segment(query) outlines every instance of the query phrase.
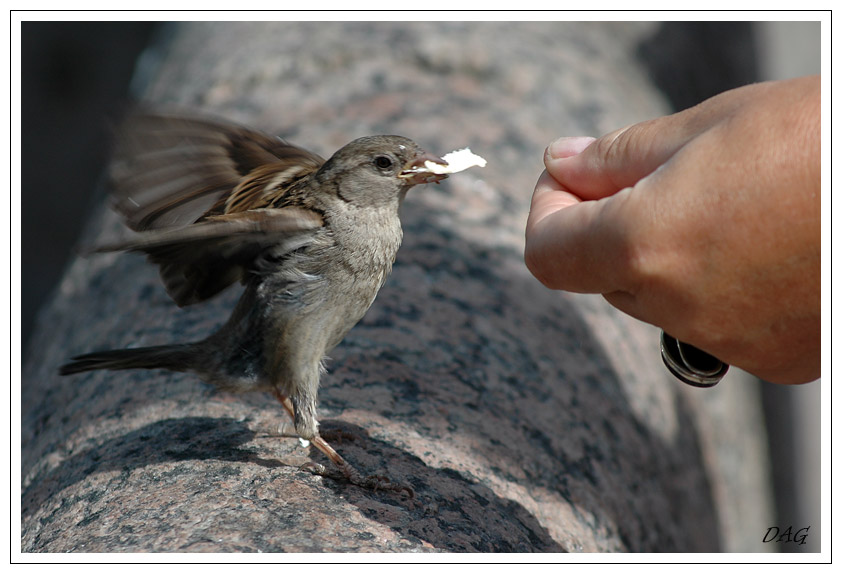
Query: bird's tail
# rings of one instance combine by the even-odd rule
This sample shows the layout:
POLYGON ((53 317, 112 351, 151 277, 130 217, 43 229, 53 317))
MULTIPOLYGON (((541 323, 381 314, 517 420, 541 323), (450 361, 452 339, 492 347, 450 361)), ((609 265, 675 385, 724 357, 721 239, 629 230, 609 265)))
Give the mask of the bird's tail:
POLYGON ((60 367, 59 372, 63 376, 93 370, 156 369, 165 369, 175 371, 186 371, 192 369, 195 358, 195 347, 190 344, 176 344, 129 349, 118 349, 91 353, 73 357, 71 362, 60 367))

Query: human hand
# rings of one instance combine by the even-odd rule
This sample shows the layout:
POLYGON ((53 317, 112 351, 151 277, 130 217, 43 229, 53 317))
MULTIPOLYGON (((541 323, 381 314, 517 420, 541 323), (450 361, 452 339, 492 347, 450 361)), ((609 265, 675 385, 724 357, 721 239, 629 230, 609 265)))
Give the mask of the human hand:
POLYGON ((820 377, 820 76, 792 80, 752 85, 726 92, 682 112, 631 126, 598 138, 563 138, 549 145, 544 157, 546 169, 536 184, 526 231, 526 265, 547 287, 585 293, 600 293, 615 307, 770 382, 804 383, 820 377))

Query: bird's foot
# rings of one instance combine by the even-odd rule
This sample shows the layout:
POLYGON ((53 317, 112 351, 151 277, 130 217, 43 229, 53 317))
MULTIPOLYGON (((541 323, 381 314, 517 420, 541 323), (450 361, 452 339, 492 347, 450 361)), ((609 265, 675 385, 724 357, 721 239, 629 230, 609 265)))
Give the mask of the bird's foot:
POLYGON ((391 491, 405 494, 409 498, 414 498, 415 495, 414 490, 411 486, 399 483, 392 482, 389 478, 383 475, 372 475, 364 476, 355 468, 343 459, 341 464, 337 464, 333 470, 329 470, 323 465, 312 461, 300 466, 300 470, 307 471, 315 475, 326 477, 339 481, 344 480, 359 487, 374 491, 391 491))
MULTIPOLYGON (((323 465, 313 462, 304 463, 300 468, 314 474, 340 480, 344 479, 357 486, 371 490, 402 492, 410 498, 414 498, 415 494, 413 489, 408 485, 392 482, 388 477, 381 475, 370 475, 365 477, 350 464, 321 436, 317 434, 309 442, 324 454, 336 467, 341 473, 332 473, 323 465)), ((275 390, 275 395, 293 420, 295 420, 293 405, 289 398, 275 390)), ((351 434, 339 430, 339 439, 346 438, 356 438, 351 434)), ((289 428, 282 424, 281 429, 282 434, 289 428)))

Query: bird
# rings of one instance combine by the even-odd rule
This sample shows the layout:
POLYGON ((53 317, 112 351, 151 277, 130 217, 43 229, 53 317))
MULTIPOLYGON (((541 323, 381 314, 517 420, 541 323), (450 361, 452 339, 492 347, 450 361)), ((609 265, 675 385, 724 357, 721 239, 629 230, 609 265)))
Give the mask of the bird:
MULTIPOLYGON (((113 206, 134 234, 127 239, 95 248, 97 252, 121 251, 142 253, 156 266, 169 296, 181 307, 204 302, 238 281, 244 286, 241 297, 223 326, 201 341, 145 347, 107 350, 76 356, 58 370, 62 376, 95 370, 156 369, 193 373, 221 390, 236 392, 267 392, 275 396, 292 418, 296 435, 321 450, 352 483, 373 488, 393 488, 411 493, 411 487, 393 484, 384 476, 363 476, 318 434, 317 396, 326 356, 364 316, 390 273, 403 237, 398 210, 409 189, 416 185, 442 181, 448 174, 432 172, 424 166, 446 167, 448 162, 398 135, 365 136, 348 143, 327 159, 275 136, 221 119, 155 111, 132 112, 119 131, 109 174, 113 206)), ((314 464, 314 473, 325 468, 314 464)))

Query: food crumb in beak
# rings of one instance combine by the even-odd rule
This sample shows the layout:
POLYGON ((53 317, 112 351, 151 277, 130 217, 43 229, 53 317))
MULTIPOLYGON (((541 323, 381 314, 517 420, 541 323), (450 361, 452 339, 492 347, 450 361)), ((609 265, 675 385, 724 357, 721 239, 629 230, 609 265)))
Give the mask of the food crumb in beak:
POLYGON ((454 151, 449 153, 442 158, 446 163, 446 165, 439 164, 431 161, 426 161, 424 166, 428 172, 439 174, 448 174, 460 172, 473 167, 484 167, 487 163, 485 159, 471 152, 470 148, 463 149, 454 151))
POLYGON ((487 163, 485 159, 475 154, 468 148, 451 152, 440 159, 443 163, 432 160, 428 160, 424 161, 423 165, 413 165, 402 173, 402 177, 410 177, 414 175, 427 173, 437 175, 447 175, 463 171, 471 167, 484 167, 487 163))

